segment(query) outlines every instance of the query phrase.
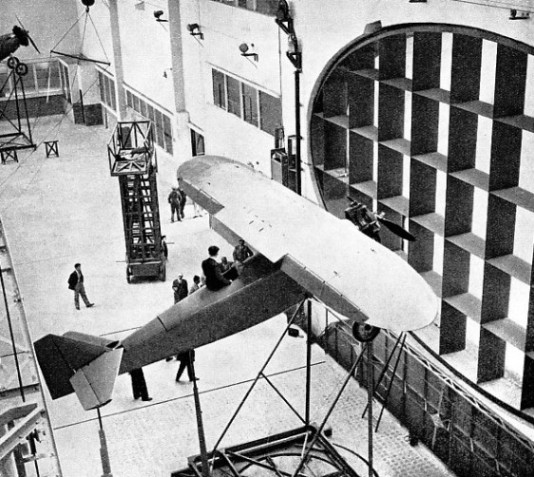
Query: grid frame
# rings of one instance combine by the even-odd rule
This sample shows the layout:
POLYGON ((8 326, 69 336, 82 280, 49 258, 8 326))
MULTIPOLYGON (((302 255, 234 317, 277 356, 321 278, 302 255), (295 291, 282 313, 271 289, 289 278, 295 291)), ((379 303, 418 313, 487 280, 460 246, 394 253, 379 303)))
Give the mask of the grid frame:
POLYGON ((507 372, 506 356, 509 346, 521 354, 522 362, 514 379, 519 391, 511 404, 521 410, 534 407, 534 296, 533 253, 534 229, 530 242, 530 260, 515 254, 517 243, 514 232, 518 210, 534 215, 534 187, 529 191, 521 180, 521 170, 528 166, 523 138, 534 133, 534 117, 528 115, 528 68, 534 61, 534 47, 488 31, 447 24, 410 24, 390 27, 357 39, 329 62, 315 88, 309 120, 311 156, 317 185, 327 209, 343 219, 344 197, 348 196, 386 214, 389 219, 408 227, 419 240, 409 245, 384 229, 382 243, 402 255, 430 284, 442 302, 439 322, 430 328, 432 348, 444 358, 466 351, 468 329, 477 329, 475 359, 464 373, 477 385, 504 379, 507 372), (527 317, 508 316, 513 281, 530 286, 527 317), (470 273, 473 257, 484 262, 479 295, 471 290, 474 274, 470 273), (492 126, 483 145, 480 132, 483 121, 492 126), (474 230, 473 224, 483 214, 485 234, 474 230), (479 165, 482 147, 487 149, 487 168, 479 165), (438 174, 445 175, 445 192, 438 190, 438 174), (444 204, 444 214, 438 206, 440 193, 444 204), (436 261, 443 265, 436 271, 436 261), (438 239, 444 246, 435 247, 438 239), (407 178, 405 163, 409 165, 407 178))

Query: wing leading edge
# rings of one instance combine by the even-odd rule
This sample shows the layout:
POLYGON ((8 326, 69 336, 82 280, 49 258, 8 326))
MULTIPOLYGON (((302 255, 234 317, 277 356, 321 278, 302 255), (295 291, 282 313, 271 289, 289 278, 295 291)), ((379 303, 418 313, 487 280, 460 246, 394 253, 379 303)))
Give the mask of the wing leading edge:
POLYGON ((178 171, 184 191, 212 214, 212 226, 226 238, 235 241, 236 236, 241 237, 272 262, 281 262, 281 270, 336 312, 348 318, 395 331, 405 331, 419 329, 431 323, 438 314, 438 300, 424 279, 399 256, 362 234, 346 220, 340 220, 308 200, 299 196, 247 166, 225 158, 210 156, 200 156, 184 163, 178 171))

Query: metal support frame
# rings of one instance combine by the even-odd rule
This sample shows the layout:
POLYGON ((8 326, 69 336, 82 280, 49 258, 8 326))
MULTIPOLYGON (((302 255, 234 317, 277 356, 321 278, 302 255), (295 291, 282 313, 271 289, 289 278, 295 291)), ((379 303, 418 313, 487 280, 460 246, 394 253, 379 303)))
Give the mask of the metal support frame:
POLYGON ((302 194, 301 159, 301 132, 300 109, 300 75, 302 71, 302 53, 299 48, 298 40, 295 33, 293 19, 288 11, 282 14, 283 18, 276 18, 275 21, 282 31, 287 34, 292 46, 292 51, 287 51, 286 55, 294 67, 295 111, 295 127, 296 143, 295 166, 296 170, 295 183, 295 192, 300 195, 302 194))
POLYGON ((308 297, 304 297, 293 314, 286 327, 270 354, 255 378, 253 382, 238 406, 216 443, 212 451, 213 455, 217 451, 218 447, 245 403, 261 377, 264 376, 264 372, 274 355, 302 307, 308 297))
POLYGON ((7 299, 7 295, 3 275, 3 270, 0 263, 0 280, 6 313, 10 334, 13 350, 14 358, 16 366, 17 371, 17 375, 19 383, 19 389, 21 396, 22 401, 25 402, 25 397, 21 372, 15 340, 12 322, 7 299))
MULTIPOLYGON (((400 356, 402 352, 406 338, 406 333, 400 333, 397 337, 396 341, 391 352, 388 357, 376 382, 373 390, 373 394, 375 394, 381 383, 387 371, 389 364, 395 353, 400 342, 399 354, 398 355, 394 367, 393 374, 388 386, 382 409, 379 416, 375 431, 378 431, 378 427, 384 410, 387 403, 387 398, 390 392, 392 384, 398 364, 400 356)), ((366 415, 368 408, 367 404, 362 414, 362 419, 366 415)))
POLYGON ((10 73, 0 88, 1 92, 12 79, 13 86, 3 108, 0 112, 0 118, 9 122, 13 127, 14 131, 8 133, 0 134, 0 151, 6 152, 32 148, 36 147, 33 142, 28 113, 24 84, 22 78, 28 67, 17 59, 15 63, 17 66, 12 68, 10 73), (9 103, 14 100, 17 113, 16 123, 6 117, 5 112, 9 103), (26 126, 26 131, 24 130, 23 121, 24 117, 26 126))
POLYGON ((365 352, 369 347, 369 343, 366 343, 362 349, 359 356, 354 362, 347 374, 345 379, 338 393, 318 428, 317 432, 313 438, 307 449, 304 453, 292 477, 297 477, 303 468, 313 446, 318 438, 322 433, 327 422, 352 376, 360 362, 365 352))
POLYGON ((100 454, 101 456, 102 470, 103 472, 102 477, 113 477, 111 470, 109 455, 107 446, 107 442, 103 426, 100 410, 100 408, 97 408, 97 412, 99 425, 100 454))

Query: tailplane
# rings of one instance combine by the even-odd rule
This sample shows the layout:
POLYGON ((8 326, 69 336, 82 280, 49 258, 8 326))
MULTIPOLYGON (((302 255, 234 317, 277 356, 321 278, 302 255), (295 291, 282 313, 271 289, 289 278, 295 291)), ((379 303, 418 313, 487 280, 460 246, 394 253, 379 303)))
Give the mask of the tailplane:
POLYGON ((37 358, 52 398, 55 399, 76 392, 77 396, 85 410, 93 409, 102 406, 111 400, 115 380, 118 374, 123 352, 123 348, 113 349, 114 342, 78 333, 69 333, 63 336, 48 335, 34 343, 37 358))

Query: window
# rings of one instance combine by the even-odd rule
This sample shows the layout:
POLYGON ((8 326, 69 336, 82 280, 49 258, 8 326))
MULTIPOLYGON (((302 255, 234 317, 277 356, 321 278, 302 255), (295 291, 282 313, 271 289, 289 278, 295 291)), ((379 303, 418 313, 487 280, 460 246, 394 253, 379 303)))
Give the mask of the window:
POLYGON ((241 118, 245 121, 253 125, 274 136, 276 135, 276 129, 282 127, 282 114, 281 99, 260 91, 246 83, 244 83, 217 70, 212 69, 213 85, 214 104, 241 118))
POLYGON ((109 107, 114 110, 116 110, 116 97, 115 84, 114 80, 110 78, 106 75, 99 71, 98 73, 99 77, 100 92, 100 96, 101 102, 109 107))
POLYGON ((226 109, 226 96, 225 79, 225 75, 221 72, 214 69, 212 70, 213 82, 213 91, 214 103, 221 108, 226 109))
POLYGON ((202 135, 191 129, 191 144, 192 156, 203 155, 205 154, 205 149, 204 138, 202 135))
POLYGON ((174 153, 173 152, 172 137, 172 130, 171 121, 169 117, 165 115, 163 115, 163 130, 165 142, 165 150, 170 154, 174 153))
POLYGON ((258 108, 257 104, 258 98, 258 91, 254 88, 246 84, 242 84, 243 112, 243 119, 248 122, 258 127, 258 108))
POLYGON ((261 91, 259 92, 260 112, 261 122, 260 127, 262 130, 274 136, 277 129, 282 126, 282 114, 281 99, 272 96, 261 91))
POLYGON ((164 139, 163 126, 163 115, 160 111, 156 110, 156 122, 155 124, 156 128, 155 133, 156 131, 156 142, 160 147, 164 148, 165 143, 164 139))
POLYGON ((112 109, 116 111, 117 107, 116 106, 116 99, 115 84, 113 80, 109 79, 108 78, 109 84, 110 96, 111 101, 110 104, 112 109))
POLYGON ((238 116, 241 117, 241 112, 240 89, 240 82, 233 78, 227 76, 226 79, 228 112, 229 112, 238 116))
MULTIPOLYGON (((59 61, 60 78, 61 82, 61 86, 63 94, 67 101, 70 103, 72 102, 71 95, 70 81, 69 76, 68 67, 59 61)), ((100 75, 99 78, 100 80, 100 75)))

